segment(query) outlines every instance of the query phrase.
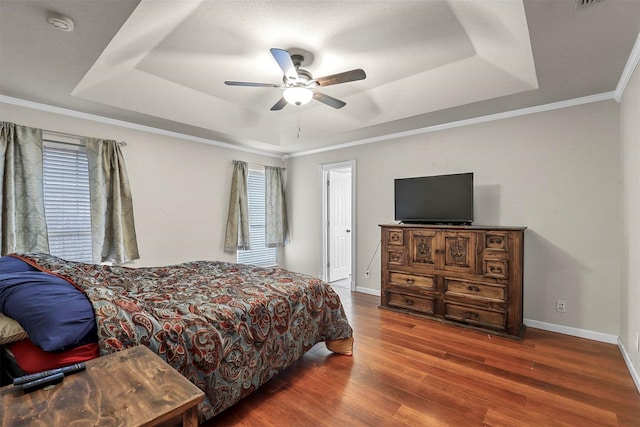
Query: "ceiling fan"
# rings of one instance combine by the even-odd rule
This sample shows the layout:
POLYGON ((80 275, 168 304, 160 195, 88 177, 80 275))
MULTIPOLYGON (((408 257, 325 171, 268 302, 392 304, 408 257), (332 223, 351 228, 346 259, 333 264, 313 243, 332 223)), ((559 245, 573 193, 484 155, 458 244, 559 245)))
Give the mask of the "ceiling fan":
POLYGON ((283 72, 283 84, 276 84, 230 81, 225 81, 225 85, 236 86, 259 87, 271 87, 284 89, 282 98, 271 107, 272 111, 281 110, 288 103, 294 105, 303 105, 313 99, 337 109, 344 107, 346 103, 340 100, 320 92, 315 89, 332 85, 365 79, 367 74, 361 68, 318 78, 314 78, 309 71, 300 68, 305 59, 304 55, 297 53, 290 54, 286 49, 271 48, 270 51, 283 72))

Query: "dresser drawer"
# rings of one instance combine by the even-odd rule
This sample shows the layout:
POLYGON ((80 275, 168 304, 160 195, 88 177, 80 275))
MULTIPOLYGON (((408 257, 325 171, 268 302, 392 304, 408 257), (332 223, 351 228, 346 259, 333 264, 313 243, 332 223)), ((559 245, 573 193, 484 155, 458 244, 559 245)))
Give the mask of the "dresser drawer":
POLYGON ((433 290, 435 286, 434 276, 425 276, 406 273, 396 272, 389 272, 389 284, 411 286, 415 286, 419 287, 433 290))
POLYGON ((457 279, 445 278, 445 284, 444 291, 446 296, 461 296, 466 297, 470 296, 492 301, 506 302, 506 286, 485 284, 457 279))
POLYGON ((445 318, 449 320, 453 320, 473 325, 477 325, 497 330, 506 330, 506 314, 502 312, 497 312, 479 309, 479 308, 454 304, 450 303, 445 303, 445 318))
POLYGON ((503 259, 489 259, 485 258, 483 261, 483 275, 487 277, 491 277, 501 279, 508 279, 508 261, 503 259))
POLYGON ((507 238, 508 240, 508 233, 504 232, 493 231, 485 233, 484 245, 484 249, 492 251, 506 252, 508 249, 507 238))
POLYGON ((387 263, 392 266, 400 266, 405 265, 405 252, 401 249, 389 248, 387 252, 387 263))
POLYGON ((388 245, 399 246, 403 246, 404 244, 404 234, 402 229, 386 229, 385 231, 387 235, 387 243, 388 245))
POLYGON ((417 312, 428 314, 434 314, 435 310, 435 302, 433 298, 402 293, 388 292, 388 306, 406 309, 417 312))

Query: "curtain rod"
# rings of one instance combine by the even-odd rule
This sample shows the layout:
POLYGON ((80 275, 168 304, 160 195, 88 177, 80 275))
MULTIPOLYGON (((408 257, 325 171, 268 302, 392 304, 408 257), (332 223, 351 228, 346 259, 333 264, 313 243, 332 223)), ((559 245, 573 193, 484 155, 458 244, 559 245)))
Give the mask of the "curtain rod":
MULTIPOLYGON (((266 165, 257 163, 240 161, 246 163, 248 164, 246 165, 253 166, 258 166, 267 167, 267 166, 271 167, 275 167, 279 168, 283 170, 286 170, 286 168, 277 166, 266 165)), ((241 160, 233 160, 233 162, 234 164, 241 160)))
MULTIPOLYGON (((48 130, 43 129, 42 132, 54 135, 60 136, 77 139, 85 139, 86 137, 78 135, 60 132, 48 130)), ((118 145, 123 146, 127 146, 127 143, 123 141, 119 141, 121 142, 117 142, 118 145)), ((71 144, 76 145, 78 144, 69 143, 65 142, 55 141, 57 142, 71 144)))

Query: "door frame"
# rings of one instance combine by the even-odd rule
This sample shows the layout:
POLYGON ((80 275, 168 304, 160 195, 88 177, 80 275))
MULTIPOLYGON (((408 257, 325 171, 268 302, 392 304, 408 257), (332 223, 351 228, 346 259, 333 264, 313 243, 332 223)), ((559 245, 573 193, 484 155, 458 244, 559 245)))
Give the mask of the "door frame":
POLYGON ((329 171, 336 169, 350 169, 351 173, 351 231, 350 235, 351 243, 351 262, 350 285, 351 291, 355 291, 356 287, 355 279, 356 263, 356 202, 356 160, 349 160, 341 162, 320 165, 320 180, 322 200, 321 199, 322 213, 321 229, 322 255, 321 266, 320 270, 322 273, 322 280, 328 280, 329 276, 328 265, 329 242, 328 221, 328 198, 329 196, 326 183, 328 179, 329 171))

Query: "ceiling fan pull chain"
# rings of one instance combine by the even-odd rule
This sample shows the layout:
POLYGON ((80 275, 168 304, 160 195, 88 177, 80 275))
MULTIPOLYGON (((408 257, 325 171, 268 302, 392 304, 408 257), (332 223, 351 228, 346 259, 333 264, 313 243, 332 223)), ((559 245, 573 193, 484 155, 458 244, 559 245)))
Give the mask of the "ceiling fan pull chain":
POLYGON ((302 112, 299 112, 298 117, 297 137, 297 140, 300 140, 301 126, 301 116, 302 112))

